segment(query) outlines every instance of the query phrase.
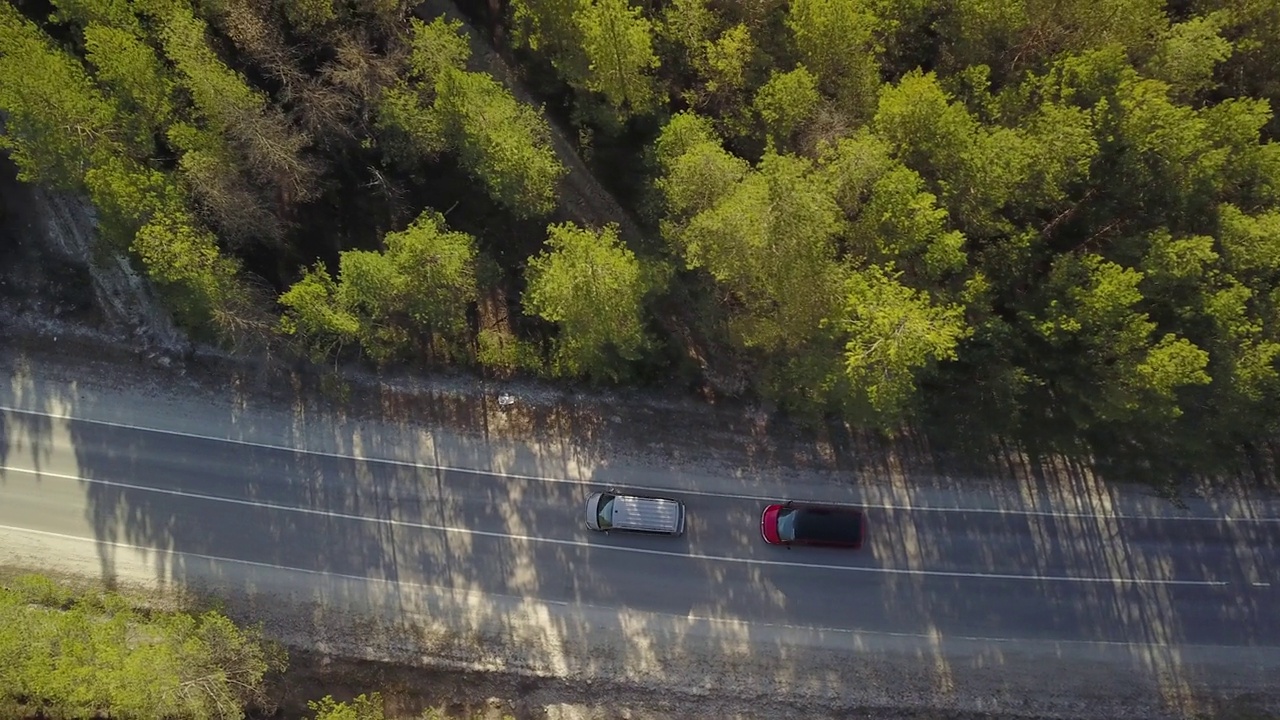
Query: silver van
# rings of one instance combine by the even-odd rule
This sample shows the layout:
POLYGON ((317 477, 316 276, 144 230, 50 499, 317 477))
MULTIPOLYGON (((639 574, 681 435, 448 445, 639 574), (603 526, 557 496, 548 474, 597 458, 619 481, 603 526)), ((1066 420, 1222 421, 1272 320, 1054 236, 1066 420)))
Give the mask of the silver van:
POLYGON ((684 532, 685 509, 682 503, 670 499, 630 496, 597 492, 587 497, 586 510, 586 526, 591 530, 607 532, 613 530, 660 534, 678 536, 684 532))

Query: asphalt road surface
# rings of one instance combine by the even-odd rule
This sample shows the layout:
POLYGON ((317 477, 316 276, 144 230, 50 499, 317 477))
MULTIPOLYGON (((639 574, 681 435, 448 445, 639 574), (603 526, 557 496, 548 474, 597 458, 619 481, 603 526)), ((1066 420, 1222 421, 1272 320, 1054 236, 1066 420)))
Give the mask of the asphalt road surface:
POLYGON ((862 551, 775 548, 759 537, 759 513, 769 497, 621 487, 681 499, 688 508, 687 534, 679 539, 594 533, 584 528, 584 497, 597 486, 556 478, 535 479, 312 453, 76 420, 39 418, 46 428, 38 440, 18 432, 34 415, 6 409, 0 435, 0 526, 319 572, 424 584, 556 602, 788 626, 959 638, 1059 640, 1114 644, 1280 647, 1280 518, 1147 517, 868 506, 868 542, 862 551))

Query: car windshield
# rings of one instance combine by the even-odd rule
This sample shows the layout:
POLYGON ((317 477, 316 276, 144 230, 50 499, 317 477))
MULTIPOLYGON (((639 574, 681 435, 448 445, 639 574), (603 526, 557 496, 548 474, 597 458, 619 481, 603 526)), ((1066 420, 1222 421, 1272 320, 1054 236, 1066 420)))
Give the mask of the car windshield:
POLYGON ((597 508, 597 519, 598 525, 601 530, 606 530, 612 528, 613 503, 614 505, 615 496, 604 494, 601 498, 597 508))
POLYGON ((777 517, 777 531, 778 537, 781 542, 790 542, 795 540, 795 526, 796 510, 792 508, 783 508, 779 510, 777 517))

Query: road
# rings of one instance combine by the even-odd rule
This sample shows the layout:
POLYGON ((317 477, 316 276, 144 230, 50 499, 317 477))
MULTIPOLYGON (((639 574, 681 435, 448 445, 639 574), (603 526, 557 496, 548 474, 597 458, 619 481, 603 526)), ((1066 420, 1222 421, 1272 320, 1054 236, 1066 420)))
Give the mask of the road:
MULTIPOLYGON (((565 604, 770 625, 935 637, 1163 646, 1280 647, 1279 519, 1035 513, 880 505, 868 508, 868 544, 861 552, 769 547, 758 536, 758 515, 768 496, 681 490, 663 492, 688 504, 688 532, 678 539, 596 534, 583 528, 583 499, 594 485, 570 479, 523 477, 310 452, 4 409, 0 465, 0 527, 352 577, 365 577, 565 604)), ((184 569, 176 563, 170 573, 180 581, 184 569)))

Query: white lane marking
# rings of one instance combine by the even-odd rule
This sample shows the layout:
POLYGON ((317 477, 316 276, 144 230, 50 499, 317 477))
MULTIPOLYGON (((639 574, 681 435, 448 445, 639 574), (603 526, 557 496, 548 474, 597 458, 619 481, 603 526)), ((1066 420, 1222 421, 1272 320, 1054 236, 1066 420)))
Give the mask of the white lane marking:
MULTIPOLYGON (((328 578, 402 586, 458 595, 477 595, 523 602, 534 602, 568 608, 578 608, 616 613, 620 610, 615 607, 496 593, 487 593, 417 582, 355 575, 287 566, 169 549, 134 545, 126 543, 4 525, 0 524, 0 531, 18 532, 117 548, 184 556, 212 562, 222 562, 272 570, 281 570, 328 578)), ((826 626, 812 626, 767 622, 698 615, 691 613, 684 615, 654 611, 642 611, 648 614, 696 622, 755 626, 782 630, 857 635, 872 635, 896 638, 938 640, 937 635, 884 631, 876 631, 826 626)), ((1100 640, 1030 640, 1019 638, 954 635, 944 637, 943 641, 959 641, 1001 643, 1047 642, 1056 645, 1093 645, 1132 648, 1168 648, 1166 644, 1147 644, 1100 640)), ((1238 649, 1242 646, 1190 644, 1177 646, 1183 648, 1238 649)), ((1246 646, 1252 649, 1265 648, 1270 646, 1246 646)))
POLYGON ((1228 585, 1227 581, 1217 581, 1029 575, 862 567, 839 565, 815 564, 687 553, 598 544, 580 541, 489 531, 384 518, 377 518, 336 511, 300 507, 268 502, 223 497, 187 491, 138 485, 123 482, 84 478, 63 474, 0 466, 0 471, 14 471, 39 477, 76 481, 151 493, 339 519, 473 536, 497 538, 610 551, 730 563, 828 570, 873 574, 1001 580, 1038 581, 1095 584, 1222 587, 1228 585))
POLYGON ((1263 588, 1267 588, 1271 587, 1271 583, 1267 582, 1253 582, 1250 584, 1254 587, 1263 588))
MULTIPOLYGON (((70 415, 49 413, 0 405, 0 412, 9 412, 185 438, 226 443, 277 451, 387 465, 540 482, 586 486, 605 486, 609 483, 528 475, 506 472, 383 458, 358 456, 335 452, 314 450, 226 437, 218 437, 176 430, 156 428, 96 419, 78 418, 70 415)), ((1212 521, 1246 523, 1280 523, 1280 518, 1256 518, 1221 516, 1162 516, 1119 514, 1104 514, 1008 508, 970 508, 901 504, 880 504, 848 501, 862 508, 923 512, 1016 515, 1060 518, 1177 521, 1212 521)), ((675 495, 717 497, 767 502, 777 500, 779 495, 769 496, 716 492, 661 486, 648 486, 619 482, 615 486, 645 492, 670 493, 675 495)))

